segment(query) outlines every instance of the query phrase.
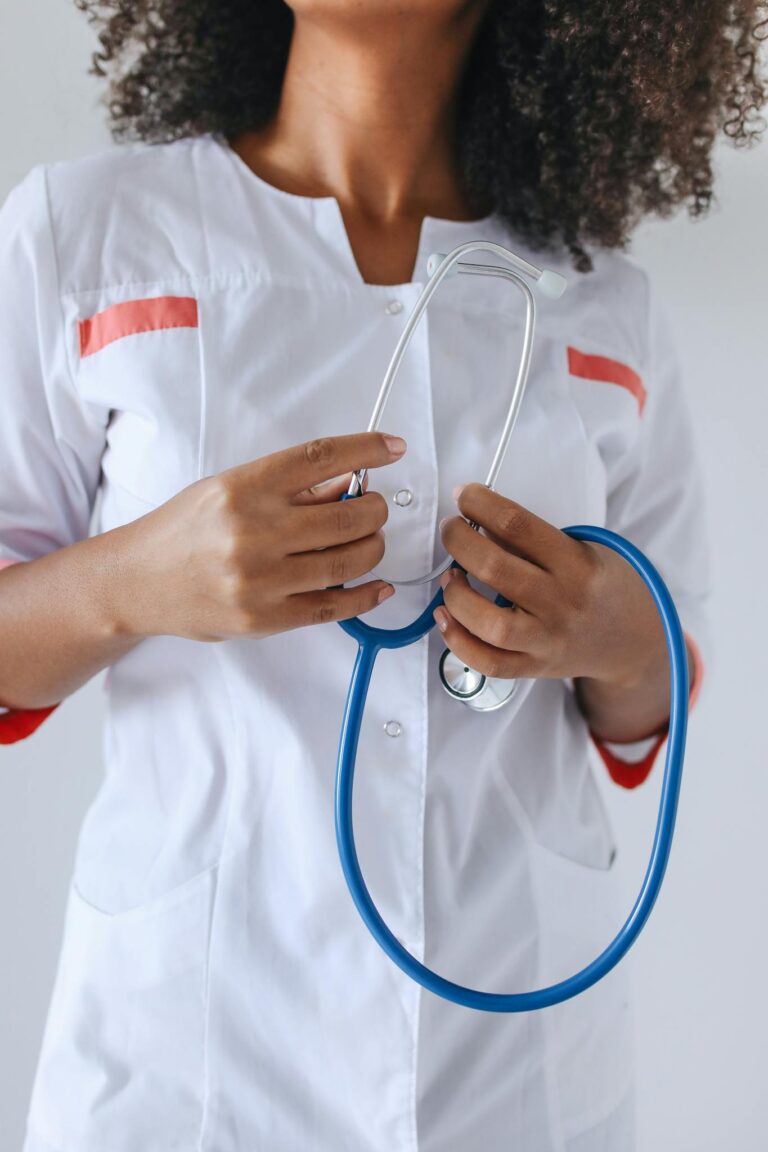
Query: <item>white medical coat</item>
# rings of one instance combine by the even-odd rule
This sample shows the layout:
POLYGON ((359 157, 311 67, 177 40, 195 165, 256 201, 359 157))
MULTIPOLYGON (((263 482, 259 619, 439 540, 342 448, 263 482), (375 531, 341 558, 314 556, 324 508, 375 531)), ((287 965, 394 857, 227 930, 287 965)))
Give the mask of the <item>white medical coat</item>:
MULTIPOLYGON (((146 640, 108 669, 103 782, 81 828, 62 948, 30 1109, 26 1152, 467 1152, 598 1152, 631 1150, 632 1042, 624 966, 580 998, 538 1014, 507 1016, 469 1011, 422 992, 381 953, 361 923, 345 888, 334 842, 333 787, 339 722, 355 651, 354 642, 332 623, 269 637, 208 644, 163 635, 146 640)), ((468 223, 425 217, 412 281, 391 287, 363 282, 335 198, 293 195, 264 182, 215 134, 166 145, 131 144, 67 162, 36 166, 13 188, 0 213, 0 558, 23 562, 87 536, 98 490, 97 532, 143 515, 198 478, 312 438, 363 430, 392 350, 425 281, 428 255, 477 237, 496 240, 535 260, 497 215, 468 223)), ((410 648, 381 654, 374 673, 359 754, 355 812, 360 861, 374 897, 405 946, 447 977, 491 991, 527 990, 575 972, 606 944, 626 912, 616 901, 613 839, 593 773, 603 771, 568 681, 526 681, 510 705, 483 716, 446 697, 435 671, 443 643, 436 631, 410 648)), ((706 558, 699 473, 674 351, 645 274, 623 255, 597 254, 594 273, 579 276, 562 256, 544 259, 569 275, 570 287, 560 302, 542 301, 530 386, 497 489, 555 524, 607 523, 647 551, 669 583, 689 636, 705 645, 706 558)), ((384 420, 385 430, 407 438, 408 454, 370 479, 390 504, 382 576, 420 575, 442 555, 437 522, 454 511, 453 485, 484 478, 508 402, 520 346, 522 315, 517 292, 498 280, 458 277, 445 282, 412 340, 384 420)), ((366 617, 380 625, 402 624, 424 608, 431 589, 406 588, 366 617)))

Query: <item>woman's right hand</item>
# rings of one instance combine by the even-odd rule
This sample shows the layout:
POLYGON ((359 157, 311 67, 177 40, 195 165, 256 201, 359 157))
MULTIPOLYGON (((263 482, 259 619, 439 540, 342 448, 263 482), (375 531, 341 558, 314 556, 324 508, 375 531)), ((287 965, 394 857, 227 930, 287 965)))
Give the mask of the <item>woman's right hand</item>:
POLYGON ((383 496, 372 491, 350 501, 339 501, 354 471, 380 467, 399 459, 407 448, 403 440, 376 432, 313 440, 194 482, 160 507, 118 530, 124 535, 114 611, 115 632, 133 638, 164 634, 211 642, 239 636, 262 637, 298 627, 348 618, 370 610, 395 590, 381 579, 349 588, 334 587, 363 576, 379 563, 384 553, 383 526, 389 513, 383 496))

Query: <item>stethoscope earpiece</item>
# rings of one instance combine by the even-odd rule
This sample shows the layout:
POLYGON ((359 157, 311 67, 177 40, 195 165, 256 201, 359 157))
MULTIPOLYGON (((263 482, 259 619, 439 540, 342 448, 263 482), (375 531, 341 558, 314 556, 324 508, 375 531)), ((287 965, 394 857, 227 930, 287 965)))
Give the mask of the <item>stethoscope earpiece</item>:
MULTIPOLYGON (((559 299, 567 288, 567 279, 562 274, 550 269, 539 269, 515 257, 524 266, 520 271, 525 271, 535 283, 538 290, 542 295, 554 300, 559 299)), ((427 262, 427 273, 430 278, 435 275, 443 261, 448 258, 447 254, 434 252, 429 255, 427 262)), ((471 266, 456 261, 449 267, 446 273, 446 277, 452 277, 463 271, 469 270, 471 266)))
MULTIPOLYGON (((529 376, 536 317, 536 300, 528 282, 533 283, 539 294, 554 299, 562 295, 567 285, 566 277, 553 270, 539 268, 496 242, 481 240, 460 245, 448 254, 433 251, 427 259, 428 282, 424 287, 399 338, 383 379, 368 426, 368 432, 377 431, 399 369, 415 329, 443 280, 459 274, 490 277, 505 280, 513 285, 524 298, 525 318, 521 353, 509 405, 497 445, 484 482, 489 489, 494 489, 521 407, 529 376), (476 251, 483 252, 502 258, 503 264, 485 264, 463 261, 460 257, 476 251)), ((435 581, 453 561, 447 556, 427 573, 410 579, 386 578, 395 586, 412 586, 435 581)), ((353 474, 347 494, 351 497, 361 493, 365 473, 363 469, 353 474)))

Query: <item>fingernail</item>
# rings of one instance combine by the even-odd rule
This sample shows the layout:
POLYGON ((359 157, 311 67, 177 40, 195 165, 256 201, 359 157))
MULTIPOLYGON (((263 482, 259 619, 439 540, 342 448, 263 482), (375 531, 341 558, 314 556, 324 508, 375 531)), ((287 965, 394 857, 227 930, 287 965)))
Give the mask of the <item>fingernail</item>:
POLYGON ((454 501, 458 502, 461 493, 466 485, 460 484, 454 487, 452 494, 454 501))
POLYGON ((439 529, 441 533, 446 523, 449 521, 450 517, 446 516, 441 519, 439 523, 439 529))
POLYGON ((385 434, 384 439, 390 454, 396 457, 400 457, 405 453, 407 446, 406 441, 400 437, 385 434))
POLYGON ((453 577, 454 573, 454 569, 450 568, 440 576, 440 584, 444 590, 453 577))
POLYGON ((441 632, 446 632, 448 625, 448 616, 446 610, 442 607, 438 607, 434 612, 434 618, 441 632))
POLYGON ((384 585, 378 593, 377 603, 381 603, 393 595, 395 590, 392 585, 384 585))

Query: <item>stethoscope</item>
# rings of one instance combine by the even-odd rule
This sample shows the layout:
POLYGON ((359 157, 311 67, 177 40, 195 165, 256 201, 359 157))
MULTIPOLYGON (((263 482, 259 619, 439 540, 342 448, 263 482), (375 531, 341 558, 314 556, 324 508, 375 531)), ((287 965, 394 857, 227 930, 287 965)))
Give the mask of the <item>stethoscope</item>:
MULTIPOLYGON (((662 619, 670 664, 670 714, 665 763, 656 828, 646 873, 631 912, 613 940, 590 964, 558 983, 527 992, 503 994, 485 992, 454 983, 431 970, 406 950, 381 917, 364 881, 356 852, 352 813, 354 775, 360 731, 372 672, 379 650, 403 648, 423 638, 434 625, 433 612, 444 601, 441 588, 423 612, 407 626, 390 629, 373 627, 357 617, 339 622, 342 629, 359 643, 344 711, 338 753, 335 798, 336 837, 340 861, 352 899, 371 934, 391 960, 420 985, 447 1000, 476 1009, 499 1012, 521 1012, 551 1006, 579 994, 601 979, 622 959, 646 923, 659 892, 670 854, 682 776, 688 713, 688 666, 684 635, 672 597, 657 570, 636 547, 620 535, 602 527, 578 525, 562 529, 573 538, 608 546, 625 559, 643 579, 662 619)), ((368 430, 377 431, 398 370, 413 333, 436 290, 447 276, 454 273, 500 277, 514 283, 524 297, 526 312, 521 356, 509 409, 485 484, 494 488, 519 413, 529 375, 536 316, 536 300, 525 278, 534 282, 541 294, 557 300, 566 288, 565 278, 555 271, 539 269, 493 241, 463 243, 447 255, 433 254, 428 261, 428 279, 399 339, 378 394, 368 430), (477 250, 498 255, 509 267, 461 262, 461 257, 477 250)), ((480 711, 491 711, 510 700, 518 687, 515 681, 490 680, 457 660, 446 650, 440 658, 440 679, 448 694, 480 711)), ((457 563, 449 556, 424 577, 388 582, 407 586, 429 582, 457 563)), ((354 474, 344 500, 361 494, 365 470, 354 474)), ((503 596, 496 596, 497 605, 513 607, 503 596)))

